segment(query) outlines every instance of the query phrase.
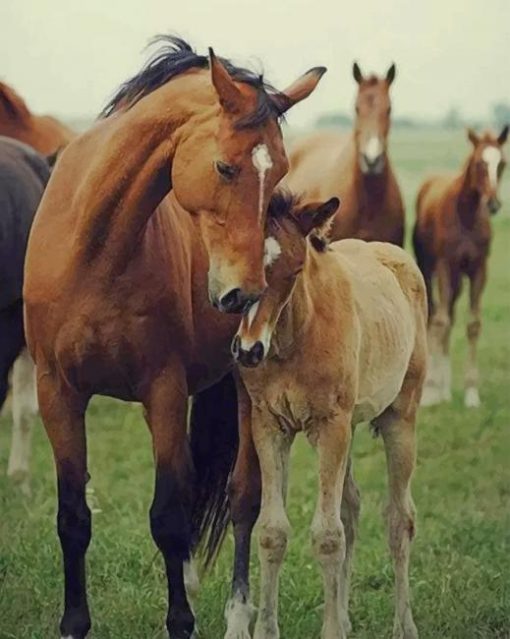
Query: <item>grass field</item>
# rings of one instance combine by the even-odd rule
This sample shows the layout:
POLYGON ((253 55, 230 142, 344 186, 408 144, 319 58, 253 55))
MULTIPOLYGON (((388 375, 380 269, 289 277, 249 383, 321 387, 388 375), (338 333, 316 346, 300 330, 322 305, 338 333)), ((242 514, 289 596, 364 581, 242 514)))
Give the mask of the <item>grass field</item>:
MULTIPOLYGON (((494 221, 494 242, 483 312, 484 323, 480 346, 482 408, 466 411, 462 401, 462 375, 465 352, 464 329, 465 296, 461 301, 453 337, 454 395, 452 405, 422 410, 419 416, 419 456, 413 491, 418 513, 418 533, 413 549, 411 579, 415 617, 422 639, 481 639, 510 637, 510 395, 509 391, 510 327, 510 169, 501 193, 505 206, 494 221)), ((99 398, 92 403, 87 419, 93 494, 88 501, 95 511, 93 540, 88 555, 90 601, 93 618, 93 636, 97 639, 163 639, 165 588, 162 564, 149 534, 147 513, 151 498, 153 475, 149 436, 138 408, 99 398)), ((5 479, 10 431, 8 418, 0 422, 0 639, 47 639, 55 636, 62 602, 61 554, 55 531, 55 486, 51 453, 42 428, 38 426, 34 441, 32 497, 22 499, 5 479)), ((360 427, 355 446, 355 472, 362 494, 362 514, 354 570, 351 611, 356 639, 382 639, 391 635, 393 608, 393 579, 381 514, 386 498, 385 462, 380 441, 370 438, 368 430, 360 427)), ((322 595, 320 577, 310 549, 309 531, 316 495, 315 458, 305 441, 298 440, 293 456, 289 510, 293 533, 283 572, 280 600, 282 639, 319 639, 322 595)), ((393 156, 412 220, 415 193, 422 178, 433 169, 458 167, 468 149, 460 133, 395 132, 392 139, 393 156)), ((229 588, 232 545, 228 541, 213 572, 205 578, 198 603, 198 616, 202 639, 221 639, 224 630, 223 611, 229 588)), ((254 552, 254 593, 257 589, 258 568, 254 552)))

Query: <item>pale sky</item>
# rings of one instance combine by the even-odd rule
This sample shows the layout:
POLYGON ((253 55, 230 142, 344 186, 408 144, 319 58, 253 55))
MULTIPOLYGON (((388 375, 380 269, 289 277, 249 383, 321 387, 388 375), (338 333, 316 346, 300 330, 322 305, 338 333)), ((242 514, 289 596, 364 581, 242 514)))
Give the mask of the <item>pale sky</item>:
POLYGON ((95 115, 123 79, 139 69, 146 57, 142 50, 149 39, 157 33, 173 32, 189 40, 201 54, 211 44, 217 53, 243 64, 262 65, 268 80, 281 89, 310 67, 321 65, 329 67, 316 93, 296 108, 289 119, 291 124, 306 125, 324 111, 352 112, 355 87, 351 74, 352 61, 358 60, 363 70, 384 73, 393 60, 397 65, 397 77, 393 89, 394 114, 440 117, 454 104, 467 118, 487 118, 492 104, 500 100, 510 101, 510 0, 284 0, 18 0, 0 0, 0 78, 14 86, 34 111, 70 117, 95 115))

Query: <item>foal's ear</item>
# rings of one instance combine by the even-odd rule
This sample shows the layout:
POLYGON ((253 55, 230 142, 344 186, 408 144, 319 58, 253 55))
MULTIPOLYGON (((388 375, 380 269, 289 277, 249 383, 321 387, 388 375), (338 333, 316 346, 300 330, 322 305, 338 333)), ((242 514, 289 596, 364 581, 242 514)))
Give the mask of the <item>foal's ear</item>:
POLYGON ((243 102, 243 98, 241 93, 225 67, 222 63, 216 56, 212 48, 209 48, 209 62, 211 74, 211 81, 218 95, 220 103, 224 110, 233 113, 240 113, 243 102))
POLYGON ((361 84, 363 80, 363 75, 361 70, 360 67, 356 61, 355 63, 354 61, 352 70, 353 76, 355 80, 358 84, 361 84))
POLYGON ((296 217, 298 225, 303 235, 307 236, 313 231, 320 232, 325 230, 329 225, 337 211, 340 205, 340 200, 336 197, 332 197, 328 201, 324 202, 311 203, 305 206, 296 217))
POLYGON ((309 96, 314 91, 323 75, 327 72, 327 67, 314 67, 304 74, 282 92, 272 96, 272 100, 276 103, 279 113, 282 114, 296 104, 309 96))
POLYGON ((392 64, 388 70, 386 76, 386 81, 389 87, 390 86, 391 86, 396 76, 396 67, 395 63, 392 63, 392 64))
POLYGON ((472 128, 467 128, 467 136, 470 142, 475 146, 479 145, 480 139, 478 135, 472 128))
POLYGON ((509 130, 509 125, 505 125, 497 140, 499 145, 503 145, 507 141, 509 130))
POLYGON ((9 117, 21 120, 25 120, 30 117, 30 113, 23 99, 10 87, 4 83, 0 81, 0 103, 9 117))

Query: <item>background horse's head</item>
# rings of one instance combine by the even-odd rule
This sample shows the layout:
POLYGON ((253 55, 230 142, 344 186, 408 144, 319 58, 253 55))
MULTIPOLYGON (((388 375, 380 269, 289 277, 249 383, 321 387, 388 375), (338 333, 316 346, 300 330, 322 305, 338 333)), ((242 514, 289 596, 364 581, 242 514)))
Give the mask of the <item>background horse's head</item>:
POLYGON ((488 131, 481 137, 472 129, 467 130, 468 138, 474 146, 468 162, 468 179, 470 188, 478 193, 481 198, 486 204, 491 214, 495 214, 500 209, 501 205, 498 193, 499 185, 506 163, 503 147, 507 140, 509 129, 507 124, 497 137, 488 131))
POLYGON ((355 106, 356 115, 355 120, 355 136, 359 165, 362 172, 369 175, 379 174, 384 170, 387 147, 387 142, 390 125, 391 104, 389 92, 390 87, 395 78, 396 72, 395 64, 391 65, 385 77, 381 78, 374 75, 364 77, 359 66, 355 61, 353 65, 353 76, 359 86, 355 106))
MULTIPOLYGON (((258 303, 254 304, 243 318, 232 344, 232 351, 235 358, 240 364, 250 367, 257 366, 268 354, 274 330, 282 311, 289 301, 298 278, 306 266, 306 258, 308 249, 308 236, 314 232, 323 234, 339 207, 339 200, 335 197, 325 202, 317 202, 300 205, 294 196, 277 192, 271 199, 266 229, 265 258, 268 285, 258 303)), ((324 250, 324 241, 314 237, 312 241, 318 250, 324 250)))

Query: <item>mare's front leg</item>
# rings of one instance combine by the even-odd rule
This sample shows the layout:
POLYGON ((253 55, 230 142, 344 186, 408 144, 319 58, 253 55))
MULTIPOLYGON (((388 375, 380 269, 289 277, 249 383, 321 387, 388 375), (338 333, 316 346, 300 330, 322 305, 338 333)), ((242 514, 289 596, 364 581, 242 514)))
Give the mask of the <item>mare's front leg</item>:
POLYGON ((249 568, 252 530, 259 515, 261 498, 261 486, 260 467, 251 431, 251 401, 242 381, 239 377, 236 381, 239 415, 239 447, 236 462, 229 485, 229 498, 235 545, 233 577, 231 595, 225 609, 227 628, 225 639, 250 639, 249 628, 254 609, 250 601, 249 568))
POLYGON ((150 510, 150 525, 153 538, 164 559, 167 577, 169 605, 166 626, 171 639, 188 639, 193 636, 195 620, 187 598, 184 580, 184 563, 190 560, 192 488, 193 476, 192 463, 186 429, 187 405, 188 396, 184 375, 178 375, 171 371, 164 371, 152 384, 144 403, 147 418, 152 436, 155 465, 155 489, 153 501, 150 510))
POLYGON ((321 635, 322 639, 344 639, 349 628, 348 609, 343 607, 346 602, 343 590, 346 586, 343 569, 346 547, 344 528, 341 518, 341 507, 344 479, 347 467, 351 436, 351 413, 340 411, 335 419, 317 423, 317 447, 319 459, 319 497, 312 525, 312 542, 314 553, 320 563, 323 577, 325 605, 322 631, 321 635))
POLYGON ((85 556, 91 537, 91 513, 86 503, 85 488, 88 477, 87 468, 85 427, 84 416, 88 399, 79 396, 60 380, 51 377, 49 373, 38 373, 38 393, 41 416, 53 450, 58 484, 58 507, 57 526, 63 555, 65 582, 65 609, 60 625, 60 632, 64 639, 83 639, 87 634, 91 625, 86 591, 85 556))
POLYGON ((278 604, 279 574, 286 551, 290 527, 285 508, 288 462, 293 435, 282 431, 277 421, 268 411, 254 406, 252 413, 252 429, 254 442, 260 465, 262 484, 262 497, 259 524, 260 597, 258 614, 255 629, 255 639, 278 639, 280 635, 278 624, 278 604))
POLYGON ((481 298, 486 282, 486 263, 484 262, 470 277, 470 313, 466 331, 469 345, 468 358, 465 373, 465 393, 464 400, 465 406, 469 408, 478 407, 480 404, 480 400, 478 386, 479 379, 477 361, 477 345, 481 330, 481 298))

